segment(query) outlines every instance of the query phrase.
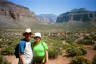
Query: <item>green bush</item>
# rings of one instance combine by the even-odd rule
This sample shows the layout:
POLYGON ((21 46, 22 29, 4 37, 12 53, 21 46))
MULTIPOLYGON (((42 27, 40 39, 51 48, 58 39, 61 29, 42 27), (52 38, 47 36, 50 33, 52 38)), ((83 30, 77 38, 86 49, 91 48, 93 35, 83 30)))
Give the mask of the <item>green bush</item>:
POLYGON ((89 45, 91 45, 95 43, 91 40, 86 40, 82 39, 84 40, 80 40, 76 43, 80 44, 89 45))
POLYGON ((52 47, 48 49, 49 58, 52 59, 54 59, 58 57, 58 54, 59 56, 62 52, 59 48, 53 47, 52 47))
POLYGON ((78 48, 71 48, 71 47, 66 50, 68 56, 78 56, 82 55, 82 51, 78 48))
POLYGON ((62 53, 62 46, 63 48, 62 44, 63 45, 61 41, 60 41, 55 38, 42 38, 42 41, 45 41, 47 44, 49 49, 48 50, 49 57, 50 59, 54 59, 58 57, 58 55, 61 55, 62 53))
POLYGON ((78 56, 87 54, 87 49, 84 47, 75 43, 71 44, 65 44, 65 47, 64 45, 67 55, 69 56, 73 56, 71 57, 75 56, 78 56))
POLYGON ((96 54, 93 59, 92 64, 96 64, 96 54))
POLYGON ((87 49, 85 47, 82 46, 78 48, 82 51, 82 55, 88 54, 87 53, 87 49))
POLYGON ((70 64, 91 64, 91 62, 82 56, 75 56, 77 57, 73 57, 72 62, 71 60, 70 64))
POLYGON ((0 41, 0 49, 2 47, 2 43, 0 41))
POLYGON ((4 55, 10 55, 14 54, 14 49, 11 47, 7 47, 5 49, 4 47, 1 51, 1 54, 4 55))
POLYGON ((78 37, 74 36, 75 35, 71 35, 67 37, 66 36, 66 40, 65 38, 66 42, 71 43, 75 41, 78 37))
POLYGON ((78 41, 77 43, 82 44, 89 45, 93 45, 94 43, 94 41, 92 40, 94 40, 96 36, 92 35, 87 36, 89 35, 85 36, 87 35, 83 36, 84 38, 83 39, 78 41))
POLYGON ((87 53, 87 49, 83 46, 79 44, 74 43, 71 45, 75 48, 81 49, 79 50, 82 51, 82 55, 88 54, 87 53))
POLYGON ((94 45, 94 50, 96 50, 96 42, 94 45))
POLYGON ((6 60, 5 59, 4 57, 0 55, 0 64, 12 64, 10 63, 6 60))

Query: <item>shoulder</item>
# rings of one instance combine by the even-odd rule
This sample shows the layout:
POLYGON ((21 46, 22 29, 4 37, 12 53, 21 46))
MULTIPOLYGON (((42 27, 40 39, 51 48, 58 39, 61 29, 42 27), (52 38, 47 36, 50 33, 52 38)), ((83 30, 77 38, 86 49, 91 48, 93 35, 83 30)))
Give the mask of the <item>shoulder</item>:
POLYGON ((43 41, 41 42, 43 47, 47 50, 48 48, 47 44, 43 41))
POLYGON ((41 41, 41 43, 46 44, 44 41, 41 41))
POLYGON ((44 45, 48 45, 43 41, 40 42, 44 45))
POLYGON ((19 45, 25 45, 26 43, 27 42, 23 39, 21 39, 21 42, 20 40, 19 45))

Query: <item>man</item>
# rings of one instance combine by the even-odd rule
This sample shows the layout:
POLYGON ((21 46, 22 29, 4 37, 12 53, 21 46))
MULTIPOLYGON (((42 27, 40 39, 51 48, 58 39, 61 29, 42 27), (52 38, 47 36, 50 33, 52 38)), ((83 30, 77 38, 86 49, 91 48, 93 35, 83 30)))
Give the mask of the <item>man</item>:
POLYGON ((31 63, 33 56, 31 44, 30 40, 31 36, 31 29, 26 29, 24 33, 23 32, 23 36, 26 37, 20 41, 19 46, 19 63, 17 64, 31 64, 31 63))
POLYGON ((48 47, 46 43, 42 41, 41 40, 41 33, 37 32, 36 34, 35 32, 34 38, 35 42, 34 40, 34 44, 32 48, 33 48, 33 55, 34 53, 33 58, 33 62, 32 60, 33 63, 31 64, 48 64, 48 47))

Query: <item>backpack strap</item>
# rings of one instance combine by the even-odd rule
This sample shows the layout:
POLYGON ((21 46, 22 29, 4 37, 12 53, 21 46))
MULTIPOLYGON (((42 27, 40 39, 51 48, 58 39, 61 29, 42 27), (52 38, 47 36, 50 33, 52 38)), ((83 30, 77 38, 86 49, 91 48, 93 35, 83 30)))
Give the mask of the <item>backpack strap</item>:
POLYGON ((43 42, 41 43, 44 49, 45 50, 46 50, 44 45, 43 42))
MULTIPOLYGON (((46 60, 46 55, 45 57, 46 53, 46 51, 43 59, 42 62, 42 64, 44 64, 46 60)), ((44 51, 46 50, 44 45, 43 42, 41 43, 44 49, 44 51)))

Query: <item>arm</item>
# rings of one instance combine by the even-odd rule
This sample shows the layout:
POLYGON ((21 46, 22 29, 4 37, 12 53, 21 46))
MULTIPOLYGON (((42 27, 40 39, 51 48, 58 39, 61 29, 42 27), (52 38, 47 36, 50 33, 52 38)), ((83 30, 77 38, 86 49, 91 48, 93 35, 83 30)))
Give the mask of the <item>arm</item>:
POLYGON ((20 59, 21 63, 22 64, 26 64, 24 60, 24 58, 23 54, 19 54, 20 59))
POLYGON ((45 64, 48 64, 48 52, 49 51, 45 50, 46 56, 46 60, 45 64))
POLYGON ((19 55, 20 59, 19 57, 21 64, 25 64, 24 57, 24 53, 25 47, 26 45, 24 41, 20 41, 19 46, 19 55))

